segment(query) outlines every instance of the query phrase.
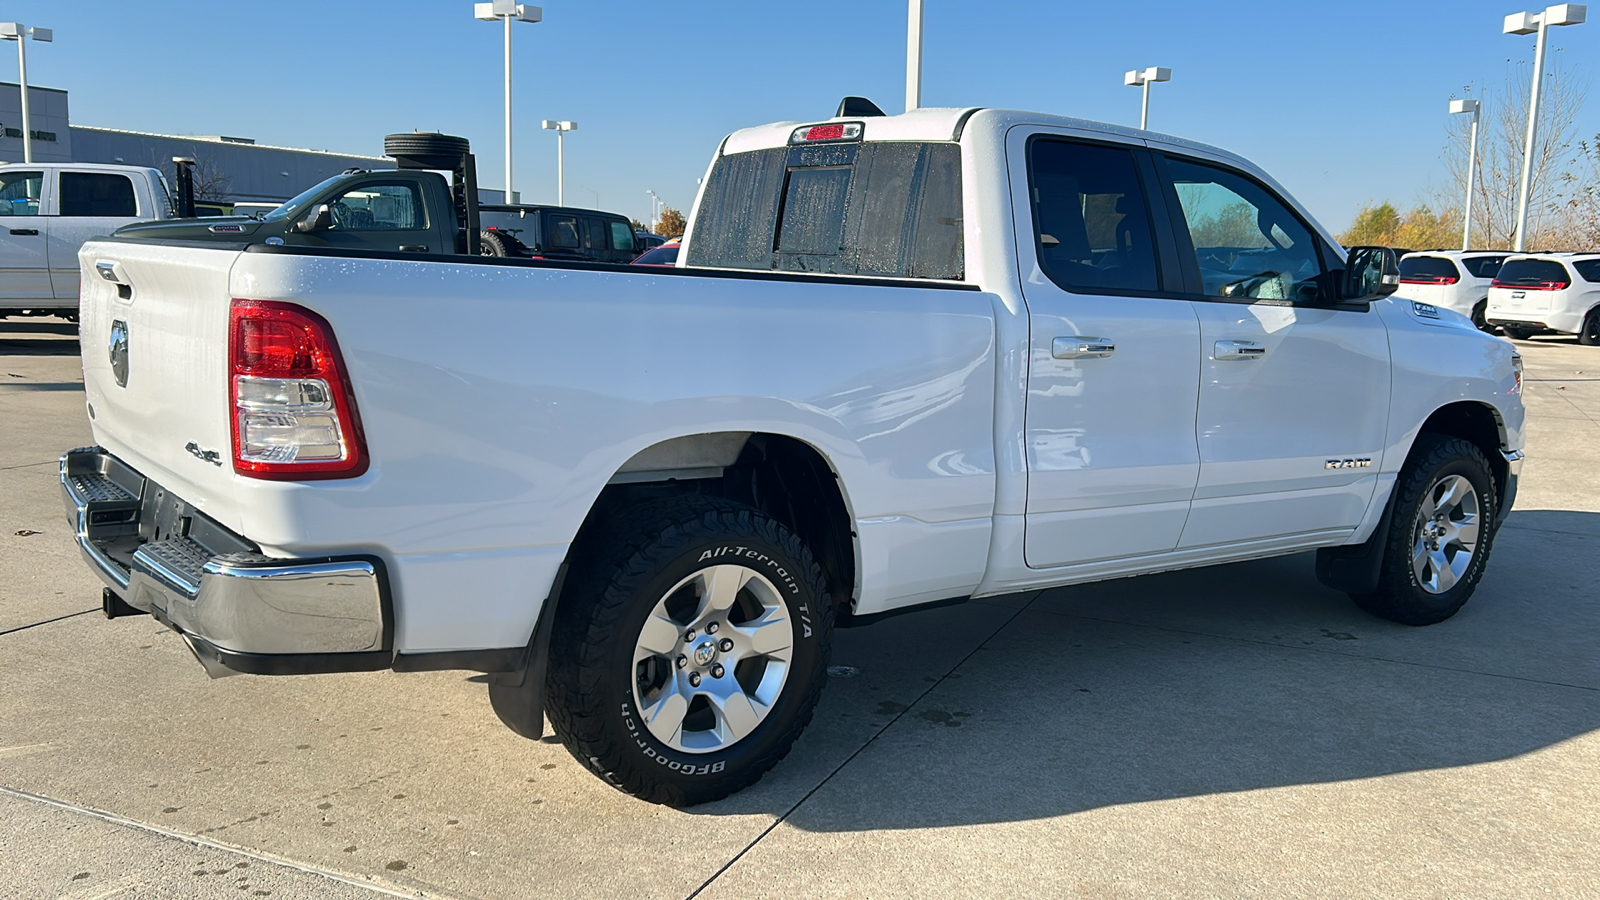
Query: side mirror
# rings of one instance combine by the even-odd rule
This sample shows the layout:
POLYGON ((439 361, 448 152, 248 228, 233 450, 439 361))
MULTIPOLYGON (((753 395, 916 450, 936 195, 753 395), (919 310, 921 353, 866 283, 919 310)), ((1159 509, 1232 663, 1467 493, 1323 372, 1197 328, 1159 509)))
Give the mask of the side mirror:
POLYGON ((1348 249, 1346 264, 1340 286, 1340 299, 1344 302, 1370 302, 1394 294, 1399 286, 1398 256, 1392 248, 1378 246, 1356 246, 1348 249))
POLYGON ((314 211, 296 222, 295 226, 297 230, 303 233, 309 233, 325 231, 331 227, 332 221, 331 207, 327 204, 319 204, 314 211))

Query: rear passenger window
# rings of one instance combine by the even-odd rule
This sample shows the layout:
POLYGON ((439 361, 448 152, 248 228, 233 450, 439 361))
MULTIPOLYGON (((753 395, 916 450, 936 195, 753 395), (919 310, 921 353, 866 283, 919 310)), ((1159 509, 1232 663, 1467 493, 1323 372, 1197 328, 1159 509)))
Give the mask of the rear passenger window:
POLYGON ((1483 256, 1469 257, 1462 260, 1462 264, 1474 278, 1483 279, 1492 279, 1498 272, 1506 257, 1502 255, 1496 256, 1483 256))
POLYGON ((581 248, 578 221, 574 216, 559 216, 546 214, 547 249, 565 249, 576 250, 581 248))
POLYGON ((581 219, 582 224, 584 249, 597 252, 606 252, 607 248, 605 223, 598 219, 586 217, 581 219))
POLYGON ((108 217, 135 217, 139 214, 131 179, 122 175, 113 174, 62 172, 60 176, 60 193, 59 214, 63 216, 108 217))
POLYGON ((1037 139, 1029 149, 1036 247, 1041 270, 1059 286, 1075 291, 1151 292, 1158 289, 1156 254, 1144 190, 1140 182, 1132 153, 1129 149, 1037 139))
POLYGON ((959 148, 956 144, 921 142, 884 142, 779 148, 727 155, 716 163, 695 218, 695 230, 687 262, 691 266, 957 280, 965 277, 959 148))
POLYGON ((1591 259, 1575 262, 1573 263, 1573 267, 1582 278, 1589 282, 1600 282, 1600 259, 1591 259))

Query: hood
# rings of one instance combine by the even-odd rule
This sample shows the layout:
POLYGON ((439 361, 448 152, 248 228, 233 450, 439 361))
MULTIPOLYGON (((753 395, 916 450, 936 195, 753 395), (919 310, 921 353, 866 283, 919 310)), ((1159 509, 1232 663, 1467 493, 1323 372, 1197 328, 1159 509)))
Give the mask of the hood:
POLYGON ((255 233, 264 223, 260 220, 247 216, 231 216, 177 219, 135 223, 117 229, 113 234, 118 237, 159 239, 239 241, 255 233))

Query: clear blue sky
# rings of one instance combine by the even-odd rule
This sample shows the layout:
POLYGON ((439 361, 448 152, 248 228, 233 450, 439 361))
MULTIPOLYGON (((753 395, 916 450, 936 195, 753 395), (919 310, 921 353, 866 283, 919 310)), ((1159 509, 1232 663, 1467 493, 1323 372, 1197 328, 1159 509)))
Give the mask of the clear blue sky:
MULTIPOLYGON (((926 0, 924 106, 1006 106, 1137 125, 1139 92, 1120 81, 1125 69, 1169 65, 1175 80, 1153 88, 1151 127, 1235 150, 1267 168, 1331 228, 1342 230, 1362 203, 1385 197, 1407 205, 1444 177, 1438 158, 1448 129, 1447 99, 1468 84, 1500 86, 1508 61, 1531 60, 1533 39, 1501 35, 1500 22, 1516 0, 1436 2, 1078 3, 1065 0, 926 0)), ((55 28, 56 43, 29 46, 31 82, 69 90, 74 123, 179 134, 231 134, 273 144, 378 155, 383 133, 421 128, 471 137, 485 188, 502 184, 500 26, 472 19, 470 0, 274 0, 139 0, 135 2, 12 0, 0 4, 0 17, 55 28)), ((555 136, 538 128, 541 118, 578 120, 567 140, 567 201, 646 218, 652 188, 671 205, 685 209, 721 135, 748 124, 827 117, 845 94, 867 95, 892 114, 903 107, 905 0, 688 0, 657 3, 545 0, 545 22, 515 31, 516 178, 526 200, 554 202, 555 136)), ((1600 54, 1600 22, 1552 30, 1552 43, 1581 81, 1600 54)), ((1600 133, 1599 96, 1578 119, 1579 134, 1600 133)), ((15 63, 0 52, 0 79, 15 80, 15 63)))

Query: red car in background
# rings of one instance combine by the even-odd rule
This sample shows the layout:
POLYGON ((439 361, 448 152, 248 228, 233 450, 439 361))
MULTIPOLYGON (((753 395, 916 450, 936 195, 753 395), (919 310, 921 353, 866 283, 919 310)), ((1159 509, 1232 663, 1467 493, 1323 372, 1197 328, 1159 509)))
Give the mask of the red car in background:
POLYGON ((669 267, 674 266, 677 259, 680 243, 679 239, 672 239, 657 247, 642 254, 633 261, 632 265, 643 265, 669 267))

